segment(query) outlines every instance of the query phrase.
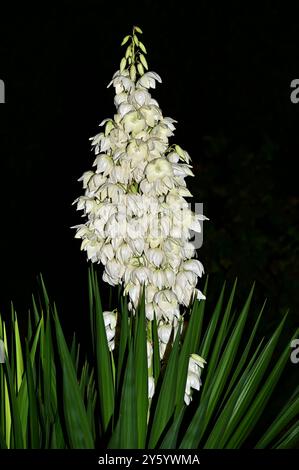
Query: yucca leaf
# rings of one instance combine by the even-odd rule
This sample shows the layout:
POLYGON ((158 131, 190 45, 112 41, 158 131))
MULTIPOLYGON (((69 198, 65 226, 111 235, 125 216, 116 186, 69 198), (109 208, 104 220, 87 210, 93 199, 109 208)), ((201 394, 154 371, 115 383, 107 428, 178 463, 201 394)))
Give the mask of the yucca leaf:
POLYGON ((55 449, 66 449, 67 445, 65 440, 66 438, 65 433, 62 427, 59 414, 56 414, 55 420, 53 424, 51 424, 50 442, 48 448, 55 449))
MULTIPOLYGON (((176 414, 179 413, 180 407, 184 405, 184 397, 187 377, 189 360, 191 354, 197 352, 200 340, 205 304, 205 300, 194 300, 190 318, 183 341, 183 343, 179 357, 177 386, 176 401, 177 406, 176 410, 176 414)), ((207 277, 204 288, 204 293, 206 296, 208 283, 208 277, 207 277)))
POLYGON ((47 313, 46 322, 44 327, 44 321, 42 316, 41 337, 41 343, 43 346, 41 349, 41 364, 43 373, 42 376, 43 379, 42 386, 43 402, 44 404, 42 416, 45 432, 45 441, 49 446, 50 438, 50 427, 54 420, 57 413, 57 402, 56 379, 56 369, 54 361, 54 352, 51 327, 51 322, 49 313, 47 313))
MULTIPOLYGON (((225 436, 228 438, 235 428, 251 403, 263 378, 276 346, 284 324, 286 318, 284 318, 258 358, 252 368, 245 383, 239 393, 238 401, 235 406, 226 429, 225 436)), ((223 446, 225 443, 224 435, 222 436, 223 446)))
POLYGON ((54 351, 52 335, 51 318, 48 310, 45 322, 42 314, 42 318, 40 337, 41 338, 39 351, 40 351, 41 376, 42 380, 39 386, 39 406, 41 427, 43 431, 43 444, 46 448, 51 447, 51 442, 53 439, 53 433, 55 433, 55 437, 57 440, 57 446, 60 442, 59 439, 62 433, 60 420, 58 416, 57 402, 58 400, 56 386, 56 368, 54 359, 57 349, 55 342, 55 351, 54 351))
POLYGON ((207 374, 205 378, 202 393, 203 398, 212 378, 214 376, 216 367, 218 363, 219 357, 227 334, 229 321, 236 288, 237 280, 235 280, 223 317, 223 318, 220 324, 218 333, 214 342, 211 357, 208 358, 207 355, 211 345, 217 323, 222 309, 225 287, 225 282, 221 291, 220 296, 211 319, 209 327, 207 331, 206 341, 204 343, 200 352, 201 355, 208 360, 207 374))
MULTIPOLYGON (((1 396, 0 405, 0 430, 2 430, 2 435, 5 440, 6 447, 9 447, 10 443, 11 418, 10 410, 10 406, 7 385, 6 379, 4 371, 4 367, 1 363, 0 368, 0 398, 1 396)), ((6 329, 4 319, 3 321, 0 314, 0 338, 3 342, 4 346, 4 354, 8 354, 7 344, 6 329)), ((1 447, 4 448, 4 446, 1 447)))
POLYGON ((37 307, 35 298, 33 294, 32 295, 32 303, 33 307, 34 321, 35 326, 39 323, 40 319, 40 314, 37 307))
POLYGON ((156 317, 154 314, 154 319, 152 325, 152 332, 153 352, 153 374, 155 382, 155 385, 157 385, 158 379, 160 375, 161 366, 160 359, 159 344, 158 331, 156 317))
POLYGON ((1 450, 6 449, 7 449, 7 447, 5 439, 3 435, 2 429, 0 429, 0 448, 1 450))
POLYGON ((138 320, 138 324, 136 330, 136 334, 134 342, 135 349, 134 353, 135 365, 135 373, 136 377, 135 381, 136 387, 137 424, 138 434, 138 448, 144 448, 146 436, 147 418, 149 402, 148 397, 148 373, 147 350, 147 337, 146 330, 145 307, 144 289, 143 293, 136 317, 138 320))
POLYGON ((231 429, 230 422, 239 399, 242 392, 246 386, 250 376, 250 373, 255 362, 261 347, 261 342, 257 348, 234 389, 231 392, 227 401, 224 406, 222 404, 220 407, 222 411, 216 420, 205 444, 203 448, 212 449, 219 449, 223 448, 223 444, 228 438, 230 434, 231 429))
POLYGON ((26 373, 28 394, 29 406, 29 421, 30 443, 30 448, 36 449, 40 448, 39 426, 38 411, 38 407, 37 403, 35 386, 34 381, 33 375, 32 366, 28 344, 27 342, 26 347, 26 373))
POLYGON ((206 333, 204 337, 203 342, 200 348, 200 353, 202 357, 207 358, 209 353, 209 352, 217 325, 220 317, 223 301, 225 286, 225 282, 224 284, 219 297, 215 308, 208 326, 206 333))
POLYGON ((94 272, 92 276, 92 285, 94 297, 95 313, 95 344, 96 352, 97 374, 98 385, 101 414, 103 432, 106 432, 114 411, 114 391, 112 370, 111 361, 111 356, 109 351, 101 303, 97 277, 94 272))
MULTIPOLYGON (((23 433, 23 440, 25 445, 27 438, 27 430, 28 414, 29 400, 27 384, 27 377, 24 375, 22 379, 21 385, 17 396, 17 400, 20 414, 20 420, 23 433)), ((33 338, 30 353, 31 363, 34 364, 37 346, 39 341, 40 337, 41 326, 43 319, 41 318, 33 338)))
MULTIPOLYGON (((76 335, 74 332, 73 335, 70 350, 70 354, 73 361, 73 363, 76 369, 76 364, 77 348, 76 339, 76 335)), ((77 373, 77 370, 76 371, 77 373)))
MULTIPOLYGON (((5 427, 5 433, 6 443, 7 447, 10 447, 11 430, 12 426, 11 417, 11 412, 10 401, 9 397, 7 381, 5 375, 4 376, 4 381, 3 379, 4 388, 4 392, 2 396, 4 395, 4 405, 5 427)), ((6 330, 5 322, 3 320, 2 327, 2 331, 3 335, 2 338, 4 343, 4 347, 6 356, 8 356, 8 346, 6 330)))
POLYGON ((90 427, 94 441, 95 441, 96 437, 95 420, 95 411, 97 395, 95 388, 94 371, 93 369, 92 369, 89 376, 86 393, 87 397, 87 415, 89 422, 90 427))
POLYGON ((39 344, 40 338, 41 327, 43 322, 43 317, 41 317, 41 318, 36 329, 32 342, 30 350, 30 354, 32 365, 35 361, 35 356, 38 344, 39 344))
MULTIPOLYGON (((206 390, 206 395, 201 394, 200 405, 193 418, 181 443, 181 448, 197 448, 202 437, 206 429, 219 402, 220 397, 232 367, 237 351, 248 313, 253 292, 253 288, 252 288, 239 317, 231 336, 228 341, 224 351, 219 361, 219 364, 212 378, 209 386, 206 390)), ((229 309, 232 302, 234 290, 233 289, 229 302, 228 307, 229 309)), ((219 299, 221 302, 221 295, 219 299)))
POLYGON ((20 420, 23 434, 23 439, 24 447, 27 447, 27 429, 28 415, 28 411, 29 403, 28 398, 27 379, 25 374, 22 381, 21 386, 17 395, 17 400, 19 411, 20 420))
POLYGON ((4 366, 7 384, 9 399, 10 407, 11 419, 13 434, 13 447, 17 449, 24 449, 23 432, 20 419, 20 412, 18 404, 14 385, 13 381, 12 372, 9 363, 8 357, 6 357, 5 365, 4 366))
POLYGON ((234 385, 247 360, 250 351, 254 340, 256 339, 256 335, 264 309, 265 305, 265 301, 264 303, 259 314, 254 326, 252 330, 249 338, 247 342, 246 341, 246 346, 238 362, 231 379, 228 386, 227 387, 226 392, 223 399, 223 403, 226 399, 228 395, 229 396, 232 388, 234 385))
POLYGON ((265 448, 269 446, 280 434, 283 430, 287 428, 288 423, 292 422, 293 419, 297 416, 299 416, 299 389, 298 387, 293 398, 291 398, 283 408, 277 417, 264 434, 255 447, 258 448, 265 448))
POLYGON ((50 306, 50 302, 46 287, 45 286, 45 285, 42 274, 40 274, 40 281, 42 289, 43 298, 46 309, 46 312, 50 306))
POLYGON ((89 304, 89 308, 90 328, 92 344, 92 350, 95 355, 95 324, 94 309, 94 305, 93 284, 93 278, 94 274, 93 267, 91 267, 88 271, 88 286, 89 304))
POLYGON ((28 317, 27 334, 27 338, 30 343, 31 340, 33 331, 32 324, 31 313, 29 309, 28 311, 28 317))
POLYGON ((297 421, 291 428, 286 431, 286 433, 281 439, 275 448, 278 449, 290 449, 295 448, 293 449, 298 449, 299 441, 299 422, 297 419, 297 421))
MULTIPOLYGON (((22 380, 24 369, 24 365, 22 349, 19 330, 17 315, 15 311, 14 312, 14 333, 13 331, 15 342, 15 349, 16 371, 16 387, 17 391, 19 390, 22 382, 22 380)), ((13 310, 13 305, 12 308, 13 310)))
MULTIPOLYGON (((229 448, 235 448, 240 446, 246 439, 257 422, 268 401, 279 378, 289 358, 289 346, 287 346, 274 367, 251 405, 226 446, 229 448)), ((276 342, 281 331, 286 317, 285 316, 281 323, 271 338, 268 344, 270 344, 269 348, 271 349, 272 343, 276 342)))
POLYGON ((199 443, 204 432, 204 425, 206 421, 206 417, 209 400, 209 395, 214 385, 216 377, 213 378, 212 381, 205 397, 201 397, 199 405, 195 411, 194 415, 190 422, 182 439, 179 446, 180 449, 194 449, 198 447, 199 443))
POLYGON ((58 349, 63 376, 63 403, 66 427, 67 430, 70 447, 74 449, 84 449, 93 448, 94 444, 85 408, 79 387, 73 363, 62 331, 57 312, 55 307, 55 315, 54 319, 58 349))
POLYGON ((87 371, 88 365, 86 361, 85 362, 81 370, 81 375, 79 381, 79 386, 81 393, 83 401, 84 401, 85 393, 87 385, 88 375, 87 377, 88 372, 87 371))
POLYGON ((177 334, 172 348, 159 394, 156 407, 154 414, 150 436, 149 443, 149 448, 155 448, 174 412, 176 396, 177 372, 177 367, 179 348, 180 335, 177 334))
POLYGON ((254 286, 253 286, 238 319, 234 329, 231 336, 228 341, 218 366, 215 372, 216 379, 209 398, 209 402, 207 410, 207 420, 209 420, 214 412, 221 394, 231 370, 238 348, 249 310, 250 304, 252 298, 254 286))
POLYGON ((135 383, 136 375, 135 371, 134 348, 132 340, 129 345, 128 358, 121 395, 119 416, 118 421, 111 440, 110 441, 108 446, 109 448, 130 449, 138 448, 138 436, 137 417, 136 394, 136 387, 135 383))
MULTIPOLYGON (((2 434, 3 438, 5 438, 5 427, 6 423, 5 408, 5 391, 4 386, 5 388, 5 382, 4 369, 1 363, 0 368, 0 398, 1 396, 0 405, 0 430, 2 434)), ((2 336, 1 327, 2 327, 1 320, 1 316, 0 318, 0 340, 2 340, 2 336)))
POLYGON ((212 430, 212 431, 203 447, 205 449, 221 449, 222 447, 223 434, 227 435, 227 427, 229 423, 231 414, 232 414, 235 407, 237 403, 238 397, 238 393, 239 389, 243 386, 246 380, 247 370, 241 377, 238 385, 238 389, 234 391, 219 418, 216 421, 212 430))
POLYGON ((158 447, 161 449, 176 449, 177 447, 178 434, 180 429, 181 424, 185 413, 185 407, 180 407, 180 409, 176 414, 175 412, 175 417, 173 422, 166 434, 160 446, 158 447))
POLYGON ((26 378, 24 374, 24 362, 21 342, 19 329, 18 322, 17 314, 14 309, 13 304, 11 304, 12 311, 13 325, 13 334, 15 350, 15 369, 16 373, 15 378, 16 398, 20 415, 20 421, 22 429, 23 437, 23 444, 26 448, 27 432, 28 405, 28 399, 27 382, 26 378))
POLYGON ((124 302, 122 298, 121 305, 121 314, 118 322, 120 326, 120 334, 119 345, 118 358, 117 371, 118 369, 117 378, 117 389, 118 389, 121 381, 121 377, 123 374, 123 369, 125 356, 127 352, 127 348, 129 329, 128 310, 127 306, 127 302, 124 302))

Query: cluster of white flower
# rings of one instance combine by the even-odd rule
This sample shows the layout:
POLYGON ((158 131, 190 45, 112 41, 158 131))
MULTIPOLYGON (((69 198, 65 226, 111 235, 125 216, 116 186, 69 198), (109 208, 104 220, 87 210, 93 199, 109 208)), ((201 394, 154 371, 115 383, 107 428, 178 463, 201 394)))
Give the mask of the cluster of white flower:
MULTIPOLYGON (((144 285, 145 287, 145 305, 147 321, 152 321, 156 316, 160 346, 160 354, 162 358, 174 328, 174 337, 181 323, 180 305, 187 307, 194 298, 203 299, 203 294, 196 288, 198 277, 204 272, 200 261, 193 259, 196 250, 190 240, 190 231, 201 231, 200 221, 206 218, 191 211, 185 198, 192 196, 186 186, 185 177, 192 174, 189 154, 177 145, 168 145, 175 128, 173 119, 163 116, 157 101, 152 98, 149 89, 155 87, 156 81, 161 82, 161 78, 154 72, 143 72, 147 65, 144 55, 145 48, 134 33, 132 43, 127 49, 126 57, 122 60, 120 70, 115 73, 111 82, 115 89, 114 101, 117 111, 113 119, 106 119, 100 125, 105 129, 91 139, 96 157, 93 165, 96 169, 85 172, 81 178, 86 193, 76 200, 78 210, 83 210, 87 221, 77 227, 76 237, 82 239, 81 249, 86 250, 88 259, 106 266, 102 279, 111 285, 122 284, 129 299, 129 308, 134 311, 139 302, 144 285), (141 48, 138 53, 134 48, 137 44, 141 48)), ((105 320, 109 345, 113 349, 116 316, 107 314, 105 320)), ((153 394, 153 382, 150 378, 149 389, 153 394)))

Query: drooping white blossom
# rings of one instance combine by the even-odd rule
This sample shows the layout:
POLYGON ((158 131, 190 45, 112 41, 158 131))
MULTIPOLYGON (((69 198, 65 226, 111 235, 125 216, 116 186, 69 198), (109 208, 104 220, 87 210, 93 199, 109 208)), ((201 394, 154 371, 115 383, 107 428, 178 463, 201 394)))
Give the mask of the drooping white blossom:
POLYGON ((192 399, 192 389, 199 391, 201 384, 201 372, 206 362, 203 358, 196 354, 191 354, 190 359, 189 357, 188 372, 186 386, 184 400, 187 405, 189 405, 192 399))
POLYGON ((112 311, 104 311, 103 314, 104 322, 106 333, 108 344, 109 350, 111 351, 114 349, 115 345, 115 337, 117 321, 117 311, 116 309, 112 311))

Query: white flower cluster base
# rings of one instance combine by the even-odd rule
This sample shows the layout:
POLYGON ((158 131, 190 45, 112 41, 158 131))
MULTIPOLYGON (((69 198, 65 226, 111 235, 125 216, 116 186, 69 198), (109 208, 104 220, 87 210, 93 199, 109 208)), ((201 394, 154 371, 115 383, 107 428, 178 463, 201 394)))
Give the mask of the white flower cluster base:
MULTIPOLYGON (((102 121, 103 131, 91 139, 96 157, 93 165, 94 169, 85 172, 81 178, 85 194, 76 200, 78 210, 83 210, 86 223, 77 226, 76 237, 82 239, 81 249, 86 250, 88 259, 95 263, 102 263, 105 268, 103 280, 113 286, 121 284, 129 298, 129 307, 133 312, 139 303, 143 287, 145 287, 145 299, 146 317, 149 322, 157 318, 160 353, 162 359, 173 330, 175 335, 182 325, 181 308, 188 307, 194 298, 203 299, 203 294, 196 288, 198 279, 203 274, 203 266, 195 257, 195 249, 190 240, 190 231, 201 231, 200 223, 205 217, 191 211, 185 198, 192 196, 186 186, 185 177, 192 174, 189 154, 177 145, 169 145, 169 138, 173 135, 175 128, 173 119, 164 117, 157 101, 152 98, 149 89, 155 87, 156 81, 161 82, 160 76, 153 72, 140 73, 138 80, 131 66, 115 73, 111 83, 115 89, 114 103, 117 111, 113 118, 102 121)), ((200 367, 195 368, 194 359, 190 358, 191 370, 188 377, 185 398, 187 405, 191 398, 190 387, 198 389, 200 382, 200 367)), ((116 311, 103 313, 110 350, 114 348, 116 311)), ((149 396, 154 394, 154 382, 150 375, 149 382, 149 396)), ((149 358, 149 370, 151 370, 151 352, 149 358)))

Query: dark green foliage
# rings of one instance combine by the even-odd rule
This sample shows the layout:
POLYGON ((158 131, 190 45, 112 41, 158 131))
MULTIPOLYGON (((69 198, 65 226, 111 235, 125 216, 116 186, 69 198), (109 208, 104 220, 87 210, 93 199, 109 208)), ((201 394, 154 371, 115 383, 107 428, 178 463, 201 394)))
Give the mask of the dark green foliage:
POLYGON ((289 340, 282 351, 279 343, 285 323, 285 317, 268 338, 259 338, 259 324, 264 308, 264 304, 252 324, 251 307, 253 296, 253 287, 240 310, 234 306, 236 282, 228 296, 224 285, 214 306, 211 310, 205 301, 196 301, 185 315, 186 325, 182 337, 176 336, 166 363, 161 366, 158 360, 157 325, 153 321, 151 335, 153 339, 154 359, 153 371, 156 384, 156 391, 148 412, 146 324, 143 300, 134 318, 128 312, 126 300, 122 297, 117 326, 118 346, 113 353, 108 350, 97 277, 94 269, 89 270, 89 313, 91 329, 91 350, 84 356, 75 335, 71 343, 66 339, 54 304, 50 302, 43 282, 40 302, 33 301, 33 308, 29 320, 27 341, 20 337, 17 316, 12 308, 12 321, 7 325, 0 317, 0 337, 4 342, 7 352, 6 364, 0 366, 0 448, 92 448, 99 445, 111 448, 240 448, 252 443, 253 447, 289 448, 297 446, 299 438, 299 401, 298 388, 290 391, 290 397, 271 424, 262 426, 263 415, 288 361, 290 352, 289 340), (203 386, 199 393, 194 393, 192 402, 188 408, 183 402, 188 362, 191 353, 197 353, 207 361, 202 377, 203 386))

